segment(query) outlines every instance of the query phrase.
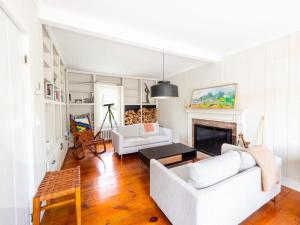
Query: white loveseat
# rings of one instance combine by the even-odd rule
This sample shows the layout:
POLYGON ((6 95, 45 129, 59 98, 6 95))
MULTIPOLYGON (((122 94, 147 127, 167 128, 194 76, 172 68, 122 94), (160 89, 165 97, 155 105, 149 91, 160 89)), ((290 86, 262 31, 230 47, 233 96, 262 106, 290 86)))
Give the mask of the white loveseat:
MULTIPOLYGON (((174 225, 236 225, 240 223, 258 209, 277 195, 281 189, 281 184, 277 184, 268 192, 262 192, 261 169, 255 165, 226 179, 204 188, 195 188, 190 182, 188 176, 188 164, 168 169, 156 160, 152 159, 150 163, 150 194, 156 203, 171 222, 174 225)), ((281 158, 276 158, 279 166, 281 166, 281 158)), ((208 172, 206 176, 215 176, 208 172)), ((207 181, 212 179, 203 179, 207 181)), ((213 158, 208 160, 214 160, 213 158)), ((227 169, 221 166, 225 170, 227 169)))
POLYGON ((112 142, 115 152, 119 154, 121 157, 126 154, 137 152, 141 149, 159 146, 171 144, 172 142, 172 130, 167 128, 159 127, 159 123, 152 123, 154 131, 150 132, 146 132, 143 124, 138 124, 122 126, 118 126, 117 129, 112 131, 112 142))

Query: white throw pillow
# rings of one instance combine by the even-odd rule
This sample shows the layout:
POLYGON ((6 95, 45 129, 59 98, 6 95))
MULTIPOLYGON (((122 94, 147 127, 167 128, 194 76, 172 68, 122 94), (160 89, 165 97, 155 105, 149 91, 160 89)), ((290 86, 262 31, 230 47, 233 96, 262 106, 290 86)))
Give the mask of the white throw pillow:
POLYGON ((221 154, 223 154, 227 152, 232 150, 237 151, 245 151, 245 148, 238 146, 230 144, 224 143, 221 148, 221 154))
POLYGON ((255 160, 248 152, 244 151, 238 151, 240 155, 241 159, 241 163, 240 167, 239 172, 241 172, 248 169, 253 167, 256 166, 256 162, 255 160))
POLYGON ((154 130, 155 131, 147 132, 146 132, 144 128, 144 124, 140 124, 140 135, 143 136, 155 135, 159 134, 159 125, 157 121, 156 123, 152 123, 154 130))
POLYGON ((239 171, 240 172, 244 171, 245 170, 253 167, 256 166, 256 162, 254 158, 247 152, 245 148, 238 146, 225 143, 222 145, 221 152, 223 154, 229 151, 236 151, 240 154, 241 160, 241 165, 239 171))
POLYGON ((222 155, 217 156, 203 160, 193 163, 188 164, 188 182, 196 188, 199 189, 208 187, 224 180, 232 176, 238 174, 240 167, 241 158, 238 152, 234 151, 230 151, 222 155))
POLYGON ((139 135, 139 129, 140 125, 138 124, 132 124, 134 125, 118 126, 117 128, 117 132, 121 134, 122 136, 126 138, 131 137, 138 137, 139 135))

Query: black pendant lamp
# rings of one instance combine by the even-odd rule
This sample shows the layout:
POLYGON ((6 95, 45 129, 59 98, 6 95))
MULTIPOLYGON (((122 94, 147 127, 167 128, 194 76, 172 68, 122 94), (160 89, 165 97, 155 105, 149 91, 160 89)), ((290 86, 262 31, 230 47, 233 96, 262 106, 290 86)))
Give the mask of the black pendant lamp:
POLYGON ((151 86, 151 97, 156 98, 163 98, 178 97, 178 88, 177 86, 170 83, 170 81, 166 81, 164 80, 164 76, 165 70, 164 72, 165 56, 163 52, 163 80, 159 81, 158 82, 156 85, 151 86))

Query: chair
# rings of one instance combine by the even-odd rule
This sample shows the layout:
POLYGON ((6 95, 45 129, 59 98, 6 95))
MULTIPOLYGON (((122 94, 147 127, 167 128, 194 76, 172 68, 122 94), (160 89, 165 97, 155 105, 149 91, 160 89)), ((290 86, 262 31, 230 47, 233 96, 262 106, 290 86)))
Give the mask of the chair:
POLYGON ((67 169, 59 171, 51 172, 47 172, 40 185, 36 194, 33 199, 33 225, 40 225, 40 212, 49 209, 63 206, 71 203, 75 203, 76 209, 77 225, 81 225, 81 206, 80 171, 80 167, 78 166, 75 168, 67 169), (46 205, 42 205, 42 202, 46 202, 46 205))
POLYGON ((105 152, 106 152, 106 148, 105 141, 104 139, 100 137, 101 132, 100 131, 94 135, 94 131, 91 124, 90 118, 88 114, 83 114, 85 115, 76 116, 72 116, 71 114, 70 122, 71 120, 70 126, 71 124, 71 132, 74 138, 74 146, 77 151, 77 155, 73 155, 78 159, 81 159, 85 157, 84 151, 86 149, 90 150, 93 154, 99 157, 99 155, 105 152), (97 146, 102 144, 104 148, 104 150, 100 152, 99 151, 98 153, 97 146), (82 149, 82 156, 78 156, 78 149, 82 149))

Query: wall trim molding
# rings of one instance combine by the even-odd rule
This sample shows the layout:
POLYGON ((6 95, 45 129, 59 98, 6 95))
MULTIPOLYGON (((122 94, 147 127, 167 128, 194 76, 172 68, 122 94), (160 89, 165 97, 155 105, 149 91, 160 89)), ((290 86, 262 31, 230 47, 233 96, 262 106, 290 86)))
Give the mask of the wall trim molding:
POLYGON ((299 192, 300 192, 300 186, 299 182, 298 182, 293 179, 286 177, 282 177, 282 185, 295 190, 299 192))

